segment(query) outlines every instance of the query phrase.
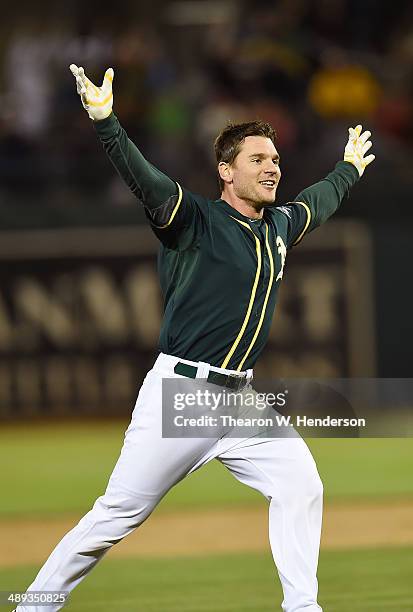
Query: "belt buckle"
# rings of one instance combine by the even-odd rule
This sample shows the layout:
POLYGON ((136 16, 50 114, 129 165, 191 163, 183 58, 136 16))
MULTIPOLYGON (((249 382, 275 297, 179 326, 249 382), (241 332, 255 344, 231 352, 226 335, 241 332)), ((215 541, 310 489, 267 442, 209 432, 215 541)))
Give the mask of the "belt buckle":
POLYGON ((226 379, 225 386, 227 388, 229 388, 237 392, 241 390, 245 386, 245 382, 244 377, 231 375, 229 374, 226 379))

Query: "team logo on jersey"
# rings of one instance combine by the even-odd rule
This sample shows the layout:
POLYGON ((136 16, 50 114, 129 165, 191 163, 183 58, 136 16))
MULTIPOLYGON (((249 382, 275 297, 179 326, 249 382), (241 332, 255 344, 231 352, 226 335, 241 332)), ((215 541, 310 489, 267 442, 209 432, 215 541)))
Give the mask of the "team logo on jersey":
POLYGON ((290 207, 284 206, 279 206, 281 207, 276 207, 285 214, 290 218, 291 218, 291 212, 289 208, 290 207))
POLYGON ((282 279, 286 257, 287 251, 285 244, 280 236, 277 236, 276 241, 277 250, 281 260, 281 267, 279 272, 276 278, 276 282, 282 279))

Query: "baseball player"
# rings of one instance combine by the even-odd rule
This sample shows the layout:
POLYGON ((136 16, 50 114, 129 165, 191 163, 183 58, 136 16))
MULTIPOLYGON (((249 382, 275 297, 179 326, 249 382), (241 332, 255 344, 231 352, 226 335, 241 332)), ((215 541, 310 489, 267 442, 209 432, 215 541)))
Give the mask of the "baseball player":
MULTIPOLYGON (((107 70, 101 87, 95 86, 87 77, 83 69, 72 64, 70 68, 76 80, 78 93, 109 158, 142 205, 150 225, 160 242, 159 271, 165 309, 159 344, 160 354, 142 384, 121 452, 104 494, 96 500, 92 508, 60 542, 41 569, 28 591, 72 591, 109 549, 146 520, 164 495, 180 480, 215 458, 219 460, 240 481, 260 491, 269 501, 269 541, 284 593, 283 612, 314 612, 322 610, 317 601, 317 570, 322 514, 322 486, 313 458, 301 437, 199 438, 162 438, 162 380, 166 378, 199 379, 230 389, 241 389, 251 378, 252 370, 267 340, 288 250, 333 214, 375 155, 365 155, 371 146, 370 133, 359 126, 350 129, 344 157, 324 179, 301 192, 293 201, 277 208, 274 203, 281 172, 274 130, 268 123, 256 121, 226 127, 214 142, 222 196, 215 201, 193 194, 150 164, 130 140, 113 112, 112 69, 107 70)), ((17 606, 17 612, 41 612, 40 607, 17 606)), ((64 606, 57 604, 48 608, 54 612, 64 606)))

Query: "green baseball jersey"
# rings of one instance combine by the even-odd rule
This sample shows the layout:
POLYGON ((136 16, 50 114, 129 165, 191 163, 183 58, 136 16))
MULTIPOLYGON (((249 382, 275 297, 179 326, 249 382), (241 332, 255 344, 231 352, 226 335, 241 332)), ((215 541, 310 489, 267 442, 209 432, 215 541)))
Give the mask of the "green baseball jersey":
POLYGON ((158 260, 161 287, 164 298, 164 316, 160 335, 159 348, 162 352, 189 360, 206 362, 215 366, 240 371, 253 367, 267 340, 282 278, 288 250, 302 239, 305 234, 320 225, 333 214, 350 188, 359 177, 356 167, 346 162, 338 162, 334 170, 324 179, 301 192, 293 201, 279 206, 265 206, 262 219, 254 220, 244 216, 222 199, 213 201, 185 189, 147 162, 135 145, 130 141, 113 113, 109 118, 94 125, 107 153, 120 174, 143 205, 151 226, 161 244, 158 260))

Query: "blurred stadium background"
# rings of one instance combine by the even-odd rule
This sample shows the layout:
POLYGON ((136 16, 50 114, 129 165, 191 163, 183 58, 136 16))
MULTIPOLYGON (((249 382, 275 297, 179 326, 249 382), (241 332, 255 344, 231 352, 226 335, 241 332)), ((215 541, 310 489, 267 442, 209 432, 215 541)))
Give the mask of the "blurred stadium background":
MULTIPOLYGON (((156 242, 146 224, 143 212, 108 162, 76 94, 69 63, 82 64, 93 81, 100 82, 107 66, 114 66, 114 109, 128 133, 149 160, 192 191, 219 197, 211 146, 215 136, 228 120, 265 119, 276 127, 283 175, 278 197, 279 204, 290 199, 304 187, 322 178, 342 155, 349 125, 361 124, 372 131, 376 160, 333 219, 288 255, 286 279, 270 340, 257 369, 257 375, 411 377, 413 336, 411 277, 413 209, 410 204, 413 181, 413 8, 407 0, 390 3, 379 0, 178 1, 154 0, 149 3, 41 2, 34 5, 26 0, 9 6, 0 26, 0 457, 1 524, 0 588, 25 588, 35 569, 23 565, 40 561, 18 546, 19 531, 35 549, 34 535, 45 521, 58 523, 57 532, 86 509, 104 485, 120 445, 121 435, 143 376, 154 358, 162 308, 156 273, 156 242), (103 416, 120 420, 102 424, 103 416)), ((413 540, 413 526, 399 507, 412 509, 411 440, 318 441, 312 446, 326 484, 327 502, 362 507, 377 525, 376 535, 353 549, 346 553, 330 544, 321 559, 327 611, 412 610, 413 600, 404 571, 413 540), (380 540, 380 503, 389 524, 404 520, 405 531, 380 540), (393 593, 384 589, 396 567, 393 593)), ((208 607, 209 586, 194 582, 193 599, 184 607, 184 591, 175 593, 165 577, 199 567, 195 564, 138 566, 143 583, 124 603, 122 577, 134 573, 116 561, 82 592, 72 610, 103 610, 95 591, 110 582, 115 592, 114 610, 124 604, 138 610, 270 610, 273 596, 255 574, 250 580, 260 585, 262 599, 241 592, 247 556, 197 568, 219 581, 212 568, 238 567, 229 597, 208 607), (149 575, 160 571, 169 594, 162 600, 149 575)), ((236 487, 212 466, 183 484, 165 505, 165 510, 187 512, 188 524, 200 508, 243 508, 260 503, 253 494, 236 487)), ((272 565, 268 557, 253 558, 262 578, 272 565)))

